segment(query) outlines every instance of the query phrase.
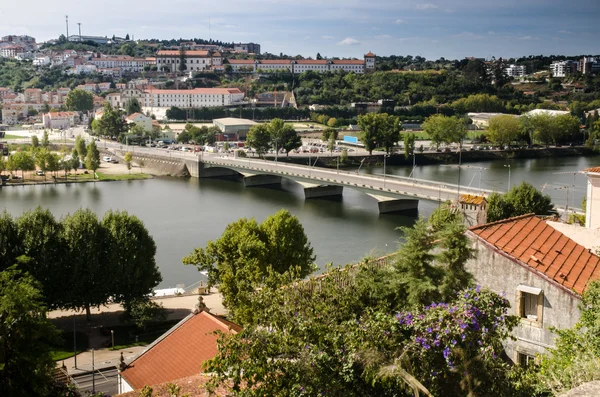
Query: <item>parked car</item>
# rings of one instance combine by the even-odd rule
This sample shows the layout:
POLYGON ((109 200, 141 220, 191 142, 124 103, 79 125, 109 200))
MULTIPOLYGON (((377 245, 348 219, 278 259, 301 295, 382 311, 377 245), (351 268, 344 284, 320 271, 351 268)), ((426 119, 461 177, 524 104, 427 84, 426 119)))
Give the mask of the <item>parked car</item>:
POLYGON ((40 170, 37 170, 36 173, 37 176, 43 176, 45 175, 44 171, 40 170))

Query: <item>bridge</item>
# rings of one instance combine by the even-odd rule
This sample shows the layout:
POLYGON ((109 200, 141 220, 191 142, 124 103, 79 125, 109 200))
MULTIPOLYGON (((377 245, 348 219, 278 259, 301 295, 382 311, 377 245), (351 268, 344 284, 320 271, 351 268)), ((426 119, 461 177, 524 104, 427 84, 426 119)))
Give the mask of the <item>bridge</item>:
POLYGON ((475 188, 412 178, 400 177, 385 175, 369 175, 335 169, 331 169, 273 161, 269 161, 253 158, 237 158, 214 154, 204 154, 196 159, 189 159, 187 155, 184 161, 191 176, 201 178, 207 178, 229 176, 242 174, 245 186, 249 187, 280 184, 283 178, 290 179, 303 186, 306 199, 341 196, 345 187, 361 191, 377 200, 380 213, 416 210, 420 199, 435 202, 441 202, 449 200, 456 200, 459 194, 466 194, 483 195, 485 191, 475 188))

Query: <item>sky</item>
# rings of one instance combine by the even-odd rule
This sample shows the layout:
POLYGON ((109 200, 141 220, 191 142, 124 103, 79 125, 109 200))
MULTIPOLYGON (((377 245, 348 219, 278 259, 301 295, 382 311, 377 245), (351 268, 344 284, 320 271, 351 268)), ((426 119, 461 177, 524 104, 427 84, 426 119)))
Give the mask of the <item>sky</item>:
POLYGON ((461 59, 468 56, 506 58, 533 55, 561 55, 600 54, 600 34, 597 29, 600 10, 600 0, 366 0, 147 0, 106 0, 95 2, 76 0, 6 0, 0 9, 0 36, 11 34, 26 34, 35 37, 38 42, 58 37, 66 32, 65 15, 69 15, 69 34, 77 33, 77 22, 81 23, 82 35, 121 36, 128 34, 136 39, 209 38, 227 41, 260 43, 262 52, 280 53, 315 57, 317 53, 327 57, 361 57, 370 50, 378 55, 419 55, 429 59, 461 59))

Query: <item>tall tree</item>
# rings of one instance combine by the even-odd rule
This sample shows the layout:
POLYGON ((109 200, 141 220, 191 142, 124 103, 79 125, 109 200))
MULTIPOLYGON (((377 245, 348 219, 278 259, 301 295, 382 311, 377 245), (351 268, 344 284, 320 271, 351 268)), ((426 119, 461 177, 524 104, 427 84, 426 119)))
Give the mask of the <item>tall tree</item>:
POLYGON ((255 150, 259 156, 264 155, 269 149, 271 145, 271 137, 268 128, 265 124, 258 124, 251 127, 247 135, 246 144, 255 150))
POLYGON ((156 246, 153 239, 140 219, 125 212, 109 211, 102 220, 102 226, 106 229, 109 238, 106 261, 111 264, 112 270, 119 275, 127 275, 123 277, 116 277, 112 286, 112 296, 115 301, 122 303, 125 309, 129 312, 135 299, 146 297, 151 293, 153 288, 161 282, 162 278, 155 261, 156 246))
POLYGON ((5 209, 0 215, 0 273, 16 263, 16 259, 22 254, 23 245, 20 238, 16 221, 12 217, 5 209))
POLYGON ((77 152, 79 158, 83 160, 86 156, 87 154, 87 150, 84 138, 82 136, 78 135, 75 140, 75 144, 74 148, 77 152))
POLYGON ((290 125, 284 123, 282 119, 275 118, 269 123, 267 128, 272 141, 276 150, 284 149, 288 155, 291 150, 298 148, 302 145, 302 141, 296 130, 290 125))
POLYGON ((48 148, 49 146, 49 141, 48 132, 45 128, 44 130, 41 144, 44 148, 48 148))
POLYGON ((36 149, 39 147, 39 140, 37 136, 38 135, 32 135, 31 138, 31 143, 33 148, 36 149))
POLYGON ((69 110, 74 111, 89 111, 93 110, 93 94, 84 90, 80 89, 75 89, 68 92, 65 101, 65 105, 69 110))
POLYGON ((141 106, 137 98, 131 98, 126 102, 125 106, 125 110, 127 115, 130 115, 134 113, 140 113, 141 111, 141 106))
POLYGON ((95 140, 92 140, 86 149, 87 152, 85 160, 86 166, 87 169, 93 171, 94 180, 96 176, 96 171, 100 166, 100 155, 99 151, 96 146, 95 140))
POLYGON ((455 142, 461 144, 466 135, 466 128, 464 120, 458 117, 454 116, 449 117, 442 114, 435 114, 427 118, 422 125, 423 131, 427 133, 434 144, 439 147, 439 143, 447 143, 447 144, 455 142))
POLYGON ((489 127, 487 135, 487 139, 495 145, 509 145, 519 139, 523 128, 521 123, 518 118, 512 115, 501 115, 490 118, 489 127))
POLYGON ((488 201, 488 211, 487 220, 491 222, 497 221, 511 217, 534 213, 538 215, 549 215, 555 212, 553 204, 550 196, 544 194, 527 182, 523 181, 520 185, 512 187, 508 193, 501 195, 495 193, 491 195, 488 201))
POLYGON ((58 336, 57 330, 46 317, 46 309, 38 284, 33 277, 13 267, 0 272, 0 342, 0 395, 19 397, 51 395, 53 386, 52 372, 55 366, 50 354, 50 344, 55 343, 58 336))
POLYGON ((21 175, 24 180, 24 171, 31 171, 35 170, 35 161, 33 155, 29 152, 24 151, 20 151, 15 153, 9 157, 9 162, 12 161, 12 165, 15 170, 21 170, 21 175))
POLYGON ((187 68, 186 61, 186 55, 185 50, 182 46, 179 51, 179 60, 178 58, 179 63, 178 68, 179 72, 183 73, 187 68))
POLYGON ((124 160, 126 164, 126 166, 129 172, 131 172, 130 171, 132 167, 132 163, 133 157, 131 152, 126 152, 124 156, 124 160))
POLYGON ((98 123, 98 128, 101 133, 108 136, 112 137, 119 138, 124 131, 126 131, 126 127, 121 113, 118 109, 114 109, 107 101, 104 106, 104 112, 101 118, 98 123))

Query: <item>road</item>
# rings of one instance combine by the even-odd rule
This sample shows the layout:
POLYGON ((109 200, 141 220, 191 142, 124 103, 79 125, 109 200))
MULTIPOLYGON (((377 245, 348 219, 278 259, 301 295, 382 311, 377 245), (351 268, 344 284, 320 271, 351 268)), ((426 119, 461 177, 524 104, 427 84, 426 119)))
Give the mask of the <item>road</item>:
POLYGON ((92 373, 90 373, 76 375, 72 378, 77 386, 79 391, 83 393, 90 392, 102 392, 110 396, 118 394, 118 373, 117 369, 113 367, 96 371, 93 376, 92 373))

